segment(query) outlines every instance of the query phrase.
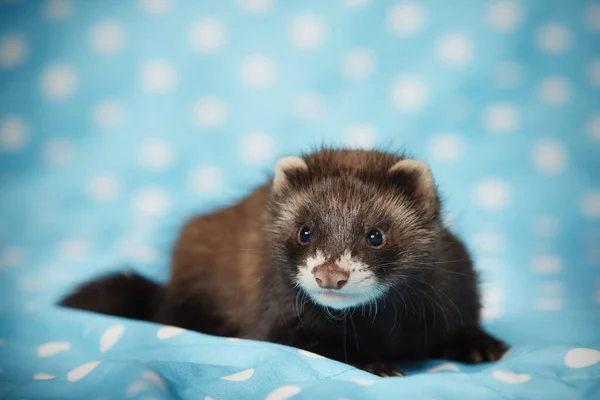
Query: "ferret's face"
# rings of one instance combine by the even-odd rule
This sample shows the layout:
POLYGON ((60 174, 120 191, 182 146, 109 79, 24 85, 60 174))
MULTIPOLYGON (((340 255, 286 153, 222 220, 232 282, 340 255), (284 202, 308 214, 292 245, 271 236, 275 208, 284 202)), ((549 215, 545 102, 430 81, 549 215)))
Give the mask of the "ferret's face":
POLYGON ((336 309, 347 309, 363 305, 378 298, 395 289, 401 290, 407 276, 421 263, 425 262, 434 240, 438 223, 435 218, 427 217, 400 191, 375 185, 353 177, 342 176, 320 180, 281 194, 272 210, 270 230, 274 256, 288 282, 307 294, 312 301, 320 305, 336 309))

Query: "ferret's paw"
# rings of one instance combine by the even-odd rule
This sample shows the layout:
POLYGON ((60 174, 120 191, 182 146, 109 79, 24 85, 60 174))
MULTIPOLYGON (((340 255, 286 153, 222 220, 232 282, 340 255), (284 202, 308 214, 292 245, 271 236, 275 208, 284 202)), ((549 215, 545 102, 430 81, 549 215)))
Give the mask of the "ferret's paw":
POLYGON ((442 357, 446 359, 471 364, 475 364, 485 362, 493 362, 499 360, 508 349, 507 345, 484 331, 480 331, 475 334, 466 334, 460 337, 447 347, 443 353, 442 357))
POLYGON ((375 375, 386 378, 387 377, 398 377, 405 376, 402 370, 390 363, 371 363, 367 364, 358 364, 354 366, 359 369, 360 369, 375 375))

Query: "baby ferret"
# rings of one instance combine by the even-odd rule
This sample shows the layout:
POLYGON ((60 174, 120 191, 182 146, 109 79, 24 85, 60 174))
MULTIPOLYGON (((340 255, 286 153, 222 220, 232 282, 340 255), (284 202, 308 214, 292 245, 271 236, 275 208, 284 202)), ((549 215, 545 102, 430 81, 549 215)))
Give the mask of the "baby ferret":
POLYGON ((477 280, 468 251, 463 244, 442 222, 440 198, 430 169, 424 162, 382 151, 324 149, 299 157, 284 157, 277 162, 272 179, 236 205, 194 218, 185 225, 174 248, 170 281, 164 287, 137 274, 111 274, 85 284, 61 302, 64 306, 177 326, 213 335, 240 337, 289 345, 347 363, 381 376, 403 375, 394 363, 399 361, 441 358, 472 363, 498 360, 507 349, 505 344, 484 331, 480 322, 480 302, 477 280))

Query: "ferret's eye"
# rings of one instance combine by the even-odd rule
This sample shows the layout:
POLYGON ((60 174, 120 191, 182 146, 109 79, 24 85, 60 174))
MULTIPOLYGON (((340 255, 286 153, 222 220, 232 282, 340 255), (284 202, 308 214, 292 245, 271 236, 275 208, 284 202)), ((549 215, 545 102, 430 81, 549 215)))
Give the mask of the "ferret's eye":
POLYGON ((311 239, 311 232, 309 228, 305 226, 303 226, 300 230, 298 234, 298 241, 301 245, 305 245, 309 243, 311 239))
POLYGON ((374 229, 367 233, 366 239, 369 246, 374 247, 372 248, 377 248, 381 247, 384 243, 384 236, 383 234, 380 230, 374 229))

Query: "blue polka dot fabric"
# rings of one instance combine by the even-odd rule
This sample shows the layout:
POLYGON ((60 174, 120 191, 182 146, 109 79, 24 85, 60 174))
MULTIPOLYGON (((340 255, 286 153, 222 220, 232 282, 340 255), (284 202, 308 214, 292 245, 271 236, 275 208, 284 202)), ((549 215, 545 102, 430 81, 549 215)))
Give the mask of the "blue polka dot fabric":
POLYGON ((599 399, 600 395, 600 7, 599 1, 445 0, 343 0, 319 1, 247 0, 225 1, 143 0, 136 1, 6 0, 0 2, 0 397, 8 399, 280 399, 599 399), (486 328, 513 347, 498 363, 469 366, 437 359, 403 366, 408 377, 383 379, 311 353, 273 344, 213 337, 176 328, 57 308, 55 302, 81 281, 110 270, 130 268, 159 281, 167 280, 170 248, 182 223, 192 215, 234 203, 268 178, 278 157, 308 150, 322 144, 402 149, 430 163, 446 203, 446 220, 468 244, 482 280, 483 318, 486 328))

